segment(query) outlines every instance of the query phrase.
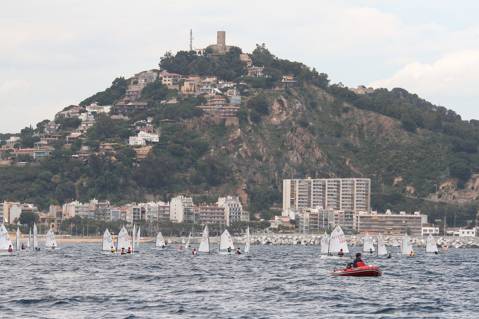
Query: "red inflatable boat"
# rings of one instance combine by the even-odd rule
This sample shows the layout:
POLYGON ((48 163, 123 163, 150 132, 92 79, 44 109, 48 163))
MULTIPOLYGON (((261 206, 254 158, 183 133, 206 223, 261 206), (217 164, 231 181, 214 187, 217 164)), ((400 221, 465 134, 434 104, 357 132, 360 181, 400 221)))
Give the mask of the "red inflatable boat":
POLYGON ((378 266, 359 266, 361 267, 352 268, 348 268, 336 270, 332 273, 332 275, 337 276, 346 276, 367 277, 373 277, 380 276, 383 274, 378 266))

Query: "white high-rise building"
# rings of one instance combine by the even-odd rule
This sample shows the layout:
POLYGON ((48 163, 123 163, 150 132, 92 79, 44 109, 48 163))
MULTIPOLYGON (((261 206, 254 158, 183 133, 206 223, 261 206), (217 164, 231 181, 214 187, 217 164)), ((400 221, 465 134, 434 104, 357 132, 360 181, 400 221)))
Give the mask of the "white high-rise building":
POLYGON ((313 179, 310 178, 306 179, 287 179, 283 180, 283 216, 289 216, 292 211, 297 211, 303 208, 316 208, 358 212, 359 211, 370 211, 371 182, 369 178, 343 178, 313 179))
POLYGON ((170 221, 179 223, 187 221, 192 221, 193 215, 193 201, 191 197, 186 197, 181 195, 171 199, 170 206, 170 221))

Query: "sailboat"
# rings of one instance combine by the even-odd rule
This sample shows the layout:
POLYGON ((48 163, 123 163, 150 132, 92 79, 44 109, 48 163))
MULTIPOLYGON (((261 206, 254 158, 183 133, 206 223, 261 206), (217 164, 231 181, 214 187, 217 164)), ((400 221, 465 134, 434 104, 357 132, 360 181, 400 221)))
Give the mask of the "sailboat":
POLYGON ((27 248, 30 248, 31 244, 31 228, 29 228, 29 233, 27 245, 27 248))
POLYGON ((37 234, 38 236, 37 232, 38 233, 36 224, 34 222, 33 229, 33 250, 35 251, 39 250, 38 243, 37 234))
POLYGON ((105 251, 109 251, 111 252, 114 247, 113 243, 113 239, 111 234, 108 229, 105 229, 105 231, 103 235, 102 244, 102 250, 105 251))
POLYGON ((437 254, 438 252, 437 244, 436 241, 432 235, 433 234, 429 234, 429 235, 426 240, 426 253, 433 253, 437 254))
POLYGON ((163 236, 161 232, 160 231, 157 235, 156 239, 156 243, 155 246, 158 247, 164 248, 166 245, 166 243, 163 236))
POLYGON ((191 237, 191 233, 190 231, 188 238, 184 247, 185 250, 189 248, 190 246, 191 237))
POLYGON ((45 247, 48 249, 53 249, 57 248, 57 243, 55 237, 55 233, 54 235, 53 229, 49 229, 49 230, 46 235, 45 247))
POLYGON ((251 239, 249 227, 247 227, 246 232, 246 241, 244 251, 247 254, 249 254, 250 250, 251 243, 251 239))
POLYGON ((322 235, 321 240, 321 244, 320 242, 321 248, 321 254, 323 255, 327 255, 329 251, 329 236, 326 232, 322 235))
POLYGON ((377 238, 377 255, 379 256, 383 256, 388 254, 388 253, 387 249, 385 245, 384 238, 380 234, 377 238))
POLYGON ((233 254, 234 252, 234 245, 233 240, 230 234, 226 228, 225 230, 220 237, 220 241, 219 252, 221 254, 233 254))
POLYGON ((21 246, 20 233, 19 227, 17 227, 16 236, 16 251, 20 251, 21 250, 21 246))
POLYGON ((1 224, 0 229, 0 252, 4 252, 2 253, 8 252, 8 250, 11 246, 13 249, 12 243, 10 239, 7 231, 4 225, 5 224, 1 224))
POLYGON ((210 251, 209 234, 209 230, 207 225, 206 225, 203 231, 203 232, 200 244, 198 250, 198 252, 205 253, 209 253, 210 251))
POLYGON ((341 251, 345 254, 349 253, 349 251, 346 239, 344 233, 339 225, 337 225, 333 231, 330 236, 329 241, 328 255, 333 255, 338 256, 338 253, 341 251))
POLYGON ((139 251, 138 249, 141 237, 141 228, 139 225, 137 232, 134 245, 134 249, 132 249, 136 252, 140 252, 139 251))
POLYGON ((414 254, 413 246, 412 245, 409 236, 406 234, 405 234, 402 240, 401 250, 401 254, 406 255, 413 256, 414 254))
POLYGON ((122 227, 117 237, 117 252, 121 253, 122 249, 123 249, 126 254, 127 251, 129 247, 131 250, 132 245, 130 236, 129 236, 128 232, 125 227, 122 227))
POLYGON ((375 252, 375 249, 372 237, 368 235, 366 235, 363 239, 363 252, 367 252, 371 253, 375 252))
POLYGON ((133 253, 134 248, 135 250, 136 244, 136 226, 135 224, 133 225, 132 236, 131 249, 133 253))

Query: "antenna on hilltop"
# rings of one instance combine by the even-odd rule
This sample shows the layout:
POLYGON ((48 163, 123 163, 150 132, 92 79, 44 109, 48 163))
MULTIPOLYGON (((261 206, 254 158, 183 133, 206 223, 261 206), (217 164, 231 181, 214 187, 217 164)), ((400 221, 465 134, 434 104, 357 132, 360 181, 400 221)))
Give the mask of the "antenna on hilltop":
POLYGON ((189 50, 192 51, 193 49, 193 34, 192 29, 190 29, 189 44, 189 50))

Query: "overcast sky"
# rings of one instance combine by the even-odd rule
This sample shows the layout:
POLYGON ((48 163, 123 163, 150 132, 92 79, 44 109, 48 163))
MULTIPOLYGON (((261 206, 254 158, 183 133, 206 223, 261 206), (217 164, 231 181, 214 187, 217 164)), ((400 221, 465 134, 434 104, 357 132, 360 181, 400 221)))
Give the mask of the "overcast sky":
POLYGON ((15 132, 26 126, 54 116, 57 111, 109 86, 116 76, 130 76, 139 71, 157 67, 160 57, 168 50, 174 51, 188 48, 189 29, 193 29, 195 47, 203 47, 216 41, 216 30, 226 30, 228 44, 239 46, 250 53, 256 43, 264 43, 277 56, 303 62, 321 72, 326 72, 334 82, 341 82, 348 86, 369 85, 376 87, 402 87, 440 105, 453 109, 465 119, 479 118, 479 108, 476 101, 479 96, 479 1, 414 0, 300 1, 263 0, 259 1, 195 0, 170 1, 74 0, 17 0, 3 2, 0 14, 0 132, 15 132))

